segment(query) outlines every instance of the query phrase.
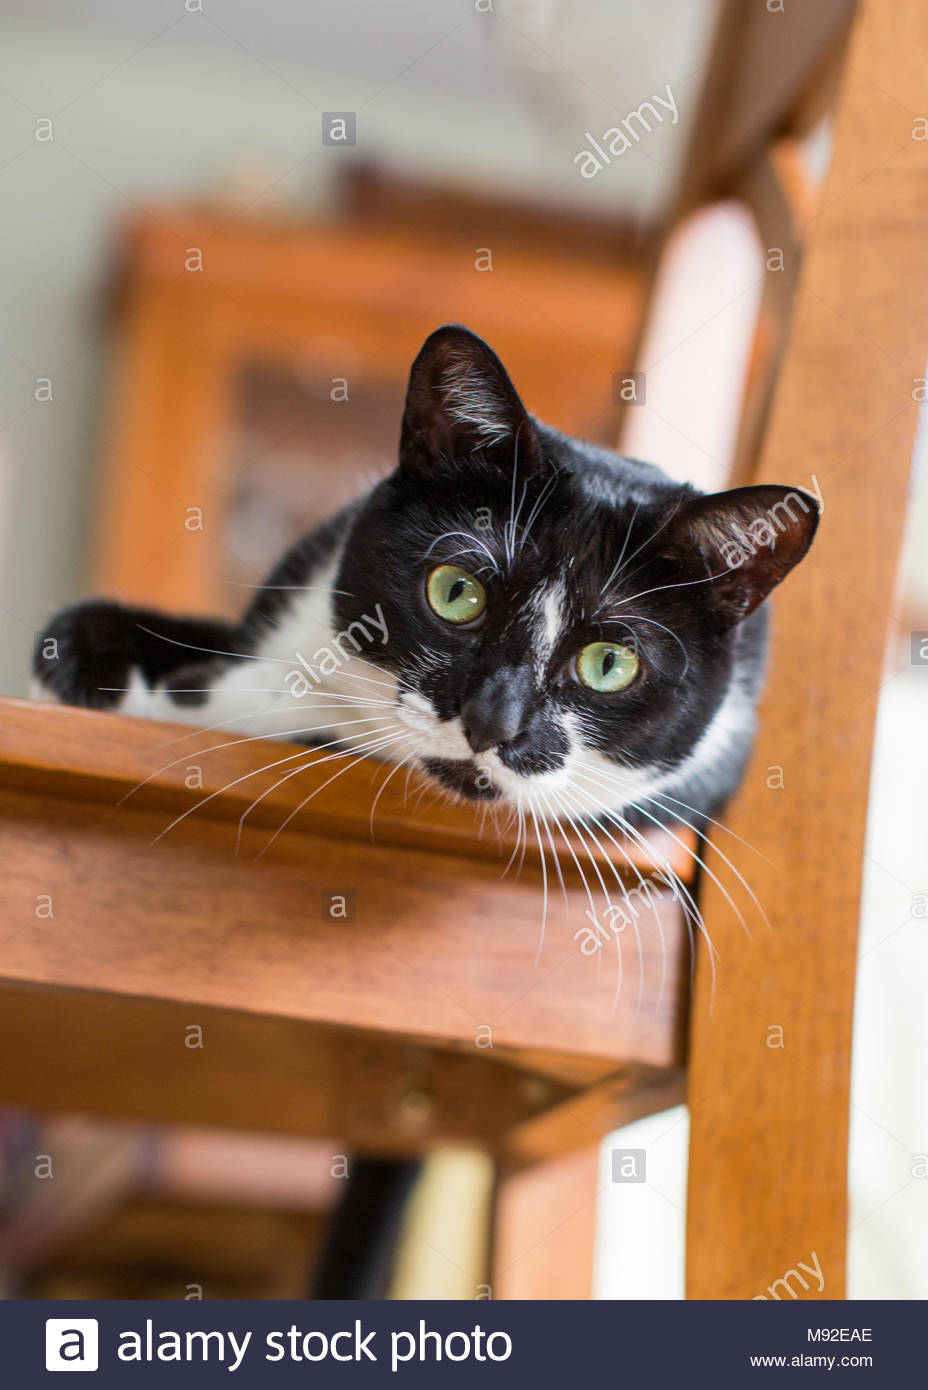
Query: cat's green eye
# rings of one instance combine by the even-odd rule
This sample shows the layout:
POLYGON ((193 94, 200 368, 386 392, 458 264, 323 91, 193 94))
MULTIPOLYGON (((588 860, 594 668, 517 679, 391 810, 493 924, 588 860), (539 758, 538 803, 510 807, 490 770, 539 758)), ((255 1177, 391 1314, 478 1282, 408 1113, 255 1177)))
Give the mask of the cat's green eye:
POLYGON ((474 621, 482 614, 486 606, 486 592, 478 580, 464 570, 454 565, 440 565, 431 571, 428 577, 426 589, 428 601, 434 612, 443 619, 455 625, 463 625, 474 621))
POLYGON ((626 687, 634 680, 639 668, 638 658, 632 650, 616 642, 595 642, 584 647, 576 657, 576 673, 582 684, 599 693, 614 693, 626 687))

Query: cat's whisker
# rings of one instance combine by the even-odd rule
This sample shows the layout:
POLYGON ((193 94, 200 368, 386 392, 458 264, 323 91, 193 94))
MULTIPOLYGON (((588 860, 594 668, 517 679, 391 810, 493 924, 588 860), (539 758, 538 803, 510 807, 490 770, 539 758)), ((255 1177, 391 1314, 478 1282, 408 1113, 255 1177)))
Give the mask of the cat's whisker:
POLYGON ((319 749, 306 748, 307 761, 283 775, 256 797, 241 815, 238 822, 235 849, 235 853, 239 854, 246 819, 260 802, 291 778, 311 767, 335 760, 358 749, 353 746, 343 750, 338 746, 360 738, 370 741, 375 741, 386 734, 370 730, 362 734, 352 735, 334 740, 329 745, 321 745, 319 749), (321 758, 316 754, 324 749, 336 745, 336 751, 321 758))
MULTIPOLYGON (((706 941, 710 957, 710 966, 714 981, 715 969, 714 958, 715 952, 701 913, 690 890, 666 859, 659 857, 656 849, 638 829, 619 813, 601 806, 598 815, 604 820, 609 820, 618 827, 625 836, 639 845, 659 874, 670 883, 677 895, 685 903, 684 912, 690 943, 690 976, 692 989, 695 967, 695 942, 693 936, 693 923, 706 941)), ((626 850, 618 843, 605 826, 601 826, 603 832, 631 862, 626 850)), ((577 773, 598 786, 603 786, 588 772, 577 773)), ((647 895, 647 891, 642 879, 642 887, 647 895)), ((605 790, 614 790, 606 785, 605 790)))
POLYGON ((623 562, 634 524, 640 510, 641 504, 640 499, 636 504, 630 519, 621 551, 614 567, 601 589, 602 594, 607 593, 621 570, 623 562))
POLYGON ((521 793, 520 795, 520 805, 521 823, 524 831, 518 865, 516 871, 516 878, 520 878, 524 868, 525 859, 528 847, 528 824, 525 815, 525 810, 521 802, 521 793))
MULTIPOLYGON (((765 911, 750 885, 734 864, 713 839, 712 844, 713 851, 727 866, 750 898, 768 929, 773 929, 765 911)), ((702 839, 706 838, 700 829, 678 813, 673 812, 675 821, 688 828, 698 835, 702 839)), ((657 805, 660 810, 668 809, 663 807, 651 795, 641 795, 641 799, 657 805)))
POLYGON ((622 621, 641 621, 656 626, 668 634, 677 644, 683 653, 684 659, 684 668, 679 678, 681 682, 686 678, 690 665, 690 659, 686 648, 679 636, 668 627, 654 619, 638 614, 621 614, 622 621))
POLYGON ((434 783, 423 780, 423 783, 420 789, 413 808, 413 813, 418 815, 423 799, 428 792, 433 796, 433 802, 438 799, 437 796, 438 789, 434 783))
MULTIPOLYGON (((539 794, 552 818, 577 870, 584 888, 591 910, 595 916, 595 903, 587 880, 572 844, 561 823, 559 817, 552 807, 548 795, 544 793, 539 794)), ((552 840, 551 844, 552 852, 559 865, 559 860, 552 840)), ((565 906, 570 906, 565 888, 564 895, 565 906)), ((561 880, 563 889, 563 877, 561 880)))
POLYGON ((516 858, 520 856, 519 865, 516 871, 515 878, 519 877, 524 860, 525 852, 526 821, 522 793, 517 791, 517 798, 512 810, 512 817, 509 824, 515 824, 516 830, 515 842, 506 865, 501 874, 500 878, 505 878, 510 871, 516 858))
MULTIPOLYGON (((221 788, 211 793, 193 806, 189 808, 168 825, 151 843, 156 844, 179 823, 211 800, 252 777, 300 757, 305 757, 308 751, 320 751, 346 741, 340 738, 318 746, 317 750, 300 749, 296 752, 285 756, 261 767, 251 769, 239 777, 231 781, 221 788)), ((257 740, 249 739, 236 740, 231 743, 217 746, 212 749, 199 751, 197 756, 201 756, 203 751, 216 751, 216 747, 231 746, 235 743, 241 743, 255 741, 257 740)), ((183 761, 183 757, 166 766, 170 767, 176 765, 176 762, 183 761)), ((373 718, 369 720, 357 721, 367 723, 374 722, 373 718)), ((146 783, 142 782, 133 790, 137 790, 146 783)), ((157 776, 157 772, 151 776, 157 776)), ((150 776, 146 782, 151 780, 150 776)))
MULTIPOLYGON (((275 790, 280 783, 310 769, 331 761, 337 761, 346 757, 351 757, 352 761, 340 769, 305 798, 288 816, 256 858, 260 858, 295 815, 317 794, 323 790, 346 771, 360 763, 366 758, 377 755, 400 740, 401 735, 386 733, 369 742, 345 748, 324 758, 311 760, 286 774, 269 791, 275 790)), ((244 815, 250 814, 254 807, 269 792, 264 792, 248 809, 244 815)), ((241 820, 237 848, 240 841, 243 824, 241 820)))
POLYGON ((716 952, 704 920, 693 895, 686 884, 667 861, 659 859, 649 841, 626 818, 616 813, 608 813, 608 817, 624 836, 636 842, 649 857, 656 873, 670 886, 675 897, 682 904, 689 945, 689 973, 691 994, 695 986, 696 946, 694 931, 704 938, 709 957, 712 992, 714 998, 716 971, 716 952))
POLYGON ((314 593, 335 594, 351 598, 356 597, 353 593, 323 585, 277 585, 258 583, 252 583, 223 579, 221 582, 228 586, 260 591, 289 591, 305 593, 314 593))
POLYGON ((539 793, 540 800, 544 804, 536 807, 541 818, 541 822, 552 853, 552 860, 561 891, 565 909, 569 909, 569 898, 561 869, 560 862, 551 832, 547 812, 550 808, 544 795, 539 793))
POLYGON ((652 588, 635 594, 617 601, 620 607, 644 597, 683 587, 690 587, 711 582, 724 577, 727 571, 722 572, 692 580, 680 581, 652 588))
MULTIPOLYGON (((554 821, 579 873, 589 904, 589 913, 594 924, 599 923, 592 893, 585 873, 575 852, 569 836, 565 831, 557 812, 552 812, 554 821)), ((582 846, 597 876, 608 909, 612 905, 597 863, 580 835, 582 846)), ((568 818, 570 818, 556 792, 551 792, 555 802, 568 818)), ((597 981, 600 977, 602 960, 601 953, 597 956, 597 981)), ((548 804, 548 796, 544 793, 544 801, 548 804)))
POLYGON ((411 762, 407 767, 406 776, 404 780, 404 787, 403 800, 404 808, 408 805, 408 801, 410 780, 416 769, 411 762))
MULTIPOLYGON (((187 686, 174 688, 159 685, 153 688, 153 693, 162 694, 170 694, 215 693, 215 686, 199 687, 191 687, 187 686)), ((288 694, 286 687, 236 687, 238 693, 265 693, 288 694)), ((115 687, 111 686, 103 687, 98 686, 97 690, 101 692, 120 693, 131 693, 136 687, 115 687)))
POLYGON ((610 813, 610 817, 624 835, 636 841, 644 851, 648 853, 656 872, 668 883, 677 899, 682 905, 689 943, 689 974, 691 995, 695 987, 696 951, 695 933, 702 936, 707 948, 710 968, 710 997, 714 999, 716 983, 716 960, 717 954, 704 919, 693 895, 682 879, 666 860, 660 861, 644 835, 622 815, 610 813))
MULTIPOLYGON (((121 805, 130 797, 156 778, 191 756, 188 751, 150 774, 124 794, 116 804, 121 805)), ((266 733, 240 736, 206 748, 196 750, 196 756, 200 757, 226 748, 267 739, 266 733)), ((330 725, 305 727, 299 729, 286 731, 286 739, 291 739, 299 735, 312 734, 324 728, 344 726, 353 721, 339 721, 330 725)), ((387 719, 386 715, 373 715, 366 719, 352 722, 371 722, 376 719, 387 719)), ((186 734, 162 746, 168 746, 192 735, 186 734)), ((203 729, 196 729, 194 733, 202 733, 203 729)))
MULTIPOLYGON (((380 686, 394 692, 399 689, 398 683, 375 678, 362 672, 346 670, 340 667, 333 679, 339 681, 356 681, 366 685, 380 686)), ((338 692, 331 686, 326 686, 321 684, 316 688, 315 693, 334 695, 338 692)), ((354 662, 363 662, 375 670, 381 671, 382 669, 367 661, 358 654, 353 652, 351 659, 354 662)), ((298 666, 294 662, 294 669, 299 670, 298 666)))
MULTIPOLYGON (((596 830, 601 829, 608 834, 598 820, 604 809, 601 797, 592 795, 569 779, 568 785, 560 789, 560 795, 569 799, 575 814, 586 833, 590 835, 607 860, 613 875, 617 876, 621 887, 625 885, 612 860, 596 836, 596 830)), ((630 856, 626 847, 613 839, 613 843, 620 851, 627 866, 636 876, 640 886, 645 887, 644 880, 638 867, 630 856)))
POLYGON ((504 545, 507 561, 510 567, 514 561, 516 552, 515 542, 517 522, 526 498, 528 486, 528 479, 523 482, 518 508, 514 508, 517 473, 517 463, 513 473, 510 520, 504 528, 504 545))
POLYGON ((330 705, 316 705, 311 708, 315 709, 347 707, 349 709, 353 707, 369 707, 378 706, 392 709, 396 709, 396 700, 375 695, 361 694, 350 694, 338 692, 329 689, 309 692, 304 695, 293 697, 293 703, 285 708, 293 709, 298 706, 307 698, 326 699, 334 702, 330 705))
MULTIPOLYGON (((237 714, 209 725, 194 726, 174 738, 151 746, 154 751, 173 746, 196 736, 226 728, 232 725, 249 723, 255 719, 284 713, 292 715, 295 711, 294 704, 278 705, 271 703, 263 708, 246 714, 237 714)), ((366 708, 379 705, 388 710, 395 710, 395 702, 372 697, 366 698, 358 696, 339 696, 336 703, 328 705, 313 705, 310 713, 326 710, 345 709, 348 714, 359 708, 366 708)), ((255 736, 278 740, 285 739, 289 736, 286 731, 282 734, 268 733, 255 736)), ((331 692, 324 692, 331 699, 331 692)))
MULTIPOLYGON (((284 693, 290 694, 293 699, 300 700, 310 697, 326 697, 335 699, 354 700, 366 699, 371 700, 385 700, 389 697, 343 692, 333 684, 324 684, 321 680, 312 685, 307 684, 307 689, 295 697, 290 686, 284 686, 284 693)), ((355 681, 365 685, 381 686, 394 694, 399 688, 398 683, 376 679, 362 672, 350 671, 340 668, 335 679, 339 681, 355 681)), ((306 674, 305 668, 301 668, 296 656, 289 664, 292 671, 302 675, 306 674)), ((363 660, 354 653, 351 659, 355 661, 363 660)))
MULTIPOLYGON (((629 892, 610 856, 606 852, 592 825, 587 822, 585 829, 606 859, 624 898, 630 920, 636 924, 636 913, 632 907, 629 892)), ((665 982, 666 956, 662 922, 659 911, 655 913, 661 946, 662 969, 656 1009, 660 1006, 665 982)), ((636 937, 638 948, 639 972, 639 984, 636 1008, 636 1015, 640 1009, 643 987, 643 958, 640 939, 636 928, 636 937)), ((636 874, 646 900, 650 905, 650 893, 639 870, 625 850, 618 846, 628 864, 636 874)), ((618 1004, 622 979, 618 979, 610 1016, 611 1018, 618 1004)), ((578 835, 582 835, 579 824, 573 816, 568 816, 578 835)), ((603 884, 604 894, 608 907, 613 906, 603 884)), ((616 934, 618 952, 621 960, 620 943, 616 934)), ((571 802, 579 807, 579 803, 572 797, 571 802)), ((566 787, 561 793, 562 799, 567 793, 566 787)), ((595 867, 595 861, 590 853, 591 859, 595 867)))
MULTIPOLYGON (((598 866, 594 857, 590 852, 583 836, 561 797, 554 789, 551 794, 556 804, 564 814, 581 843, 599 882, 608 911, 612 906, 611 900, 598 866)), ((592 921, 598 926, 598 917, 592 894, 588 882, 569 838, 566 834, 558 816, 555 813, 555 821, 578 870, 586 892, 592 921)), ((597 966, 597 976, 601 967, 601 953, 598 953, 597 966)))
MULTIPOLYGON (((410 763, 411 759, 416 755, 417 749, 414 745, 410 752, 399 762, 395 765, 382 782, 375 796, 370 813, 370 822, 371 840, 374 841, 374 820, 377 806, 388 784, 395 774, 410 763)), ((410 735, 410 742, 413 737, 410 735)))
MULTIPOLYGON (((708 815, 697 808, 665 792, 658 792, 646 798, 659 805, 660 801, 670 801, 690 812, 702 822, 710 824, 723 831, 759 857, 770 867, 775 867, 772 862, 756 847, 732 830, 722 822, 708 815)), ((681 821, 681 823, 690 824, 690 829, 696 829, 690 823, 681 821)), ((671 811, 677 820, 681 819, 676 813, 671 811)))
POLYGON ((515 507, 515 497, 518 475, 519 453, 519 443, 524 421, 520 421, 514 435, 513 450, 513 465, 510 504, 510 520, 504 528, 504 547, 507 563, 511 568, 515 555, 515 540, 517 519, 520 514, 525 499, 528 483, 527 478, 523 484, 518 510, 515 507))
POLYGON ((502 837, 515 827, 517 817, 515 805, 510 801, 483 803, 487 810, 492 812, 496 831, 502 848, 502 837))
POLYGON ((522 531, 518 553, 521 554, 530 535, 531 529, 542 509, 550 491, 554 488, 561 470, 556 466, 542 488, 530 512, 522 531))
MULTIPOLYGON (((598 822, 598 827, 619 852, 626 863, 635 874, 646 901, 650 903, 651 899, 650 891, 640 870, 631 857, 625 845, 615 839, 606 825, 598 822)), ((665 987, 667 962, 666 945, 662 918, 659 909, 655 911, 661 954, 661 976, 655 1010, 659 1009, 665 987)), ((662 870, 670 868, 662 861, 658 861, 652 850, 649 857, 656 868, 659 862, 662 870)), ((630 897, 626 891, 626 905, 630 919, 634 920, 634 910, 631 905, 630 897)), ((613 1002, 613 1012, 618 1003, 621 980, 618 980, 616 993, 613 1002)), ((581 814, 590 814, 589 809, 584 809, 582 803, 574 799, 581 814)), ((589 831, 599 845, 598 837, 587 821, 589 831)), ((614 874, 618 872, 612 864, 614 874)), ((691 935, 691 957, 693 944, 691 935)))
MULTIPOLYGON (((638 924, 638 913, 631 903, 631 896, 615 865, 607 854, 592 825, 587 823, 585 828, 607 860, 623 895, 629 919, 632 924, 635 936, 638 965, 638 986, 635 1011, 636 1015, 640 1012, 644 983, 644 961, 642 944, 638 924)), ((666 951, 662 919, 658 909, 653 913, 657 924, 661 951, 661 975, 656 1007, 659 1008, 665 983, 666 967, 666 951)), ((639 869, 625 849, 619 845, 620 850, 626 862, 635 874, 648 907, 654 909, 650 891, 639 869)), ((617 981, 617 988, 610 1013, 611 1018, 618 1004, 621 981, 617 981)), ((617 951, 621 947, 617 937, 617 951)))
MULTIPOLYGON (((211 655, 225 656, 235 659, 264 661, 288 666, 292 669, 299 669, 297 654, 292 658, 275 657, 267 654, 258 655, 244 652, 234 652, 208 648, 180 641, 155 632, 139 622, 137 626, 148 634, 173 645, 211 655)), ((393 692, 395 686, 389 682, 380 680, 355 672, 349 672, 339 669, 339 679, 351 679, 370 684, 379 685, 393 692)), ((332 690, 324 691, 307 690, 303 695, 324 694, 332 694, 332 690)), ((366 659, 355 653, 353 659, 366 662, 366 659)), ((380 670, 373 663, 365 662, 374 669, 380 670)))
POLYGON ((373 752, 382 752, 385 748, 410 737, 404 733, 381 736, 380 742, 353 749, 347 750, 349 754, 358 754, 344 767, 339 769, 321 785, 317 787, 291 811, 257 855, 256 859, 262 858, 269 850, 279 836, 302 809, 317 795, 346 772, 360 763, 373 752))
POLYGON ((272 661, 287 665, 293 663, 281 658, 276 658, 265 655, 208 648, 199 645, 181 641, 156 632, 141 623, 135 623, 138 628, 149 635, 175 646, 209 655, 225 656, 237 660, 272 661))
MULTIPOLYGON (((595 838, 595 828, 606 829, 599 824, 598 818, 605 810, 601 797, 591 795, 571 781, 562 791, 563 795, 570 795, 571 801, 587 832, 595 838)), ((613 839, 613 843, 619 849, 627 866, 635 875, 640 886, 646 891, 646 884, 638 866, 629 854, 625 846, 613 839)), ((614 874, 617 872, 610 856, 606 855, 614 874)), ((601 844, 602 853, 606 853, 601 844)))
MULTIPOLYGON (((294 769, 279 777, 263 792, 256 796, 240 816, 237 823, 234 852, 237 857, 240 853, 246 819, 253 811, 271 792, 276 791, 287 781, 291 778, 315 765, 320 760, 309 757, 305 763, 300 764, 294 769)), ((306 750, 308 754, 311 750, 306 750)))
MULTIPOLYGON (((607 909, 612 906, 611 899, 598 865, 587 844, 584 835, 558 790, 553 790, 550 794, 555 804, 564 815, 587 855, 600 886, 607 909)), ((554 816, 558 827, 583 881, 590 908, 595 920, 596 912, 594 900, 585 875, 578 861, 570 839, 566 834, 557 816, 554 816)))
MULTIPOLYGON (((284 665, 299 670, 297 655, 291 658, 276 657, 266 654, 258 654, 209 648, 181 641, 156 632, 141 623, 136 623, 137 627, 149 635, 173 645, 210 655, 226 656, 236 660, 254 660, 284 665)), ((376 680, 372 677, 364 676, 359 673, 345 671, 340 669, 339 677, 366 681, 370 683, 382 685, 389 690, 394 688, 389 682, 376 680)), ((355 652, 352 659, 365 662, 377 670, 381 670, 355 652)))
MULTIPOLYGON (((723 885, 696 852, 692 850, 665 824, 628 797, 628 790, 622 786, 621 780, 617 779, 609 789, 617 792, 625 797, 627 805, 665 831, 679 846, 685 850, 722 891, 738 918, 747 936, 751 939, 751 931, 742 913, 723 885)), ((768 929, 772 929, 765 911, 750 886, 737 868, 713 840, 713 851, 721 858, 748 895, 768 929)), ((679 814, 674 813, 675 821, 689 829, 702 839, 703 832, 679 814)), ((586 769, 586 775, 605 778, 600 785, 608 785, 608 779, 603 773, 595 774, 586 769)), ((652 797, 643 795, 642 800, 653 801, 652 797)))
POLYGON ((524 813, 521 801, 521 793, 519 793, 517 805, 514 809, 517 817, 517 831, 515 843, 506 865, 500 876, 503 880, 507 875, 519 851, 524 831, 524 813))
MULTIPOLYGON (((639 553, 654 542, 657 538, 671 523, 675 518, 679 510, 679 506, 672 509, 670 513, 658 527, 646 537, 638 547, 631 554, 623 567, 616 573, 614 582, 623 577, 625 571, 639 553)), ((629 579, 643 567, 639 565, 638 570, 633 571, 631 576, 625 576, 629 579)))
POLYGON ((528 809, 532 819, 539 850, 543 883, 543 898, 541 928, 538 946, 535 959, 537 964, 540 959, 543 946, 547 920, 548 902, 548 877, 546 860, 536 812, 531 799, 528 804, 528 809))
MULTIPOLYGON (((247 714, 239 714, 206 726, 198 725, 190 728, 173 738, 151 746, 152 751, 156 752, 209 732, 214 732, 237 723, 242 724, 249 723, 253 720, 274 712, 275 704, 271 702, 261 709, 253 711, 247 714)), ((140 783, 134 790, 146 783, 140 783)))
MULTIPOLYGON (((382 686, 392 691, 399 689, 399 683, 395 681, 384 680, 357 671, 340 669, 337 678, 355 680, 365 683, 382 686)), ((360 662, 377 672, 379 676, 383 675, 383 669, 358 653, 353 653, 351 660, 355 662, 360 662)))
POLYGON ((494 573, 499 575, 500 571, 498 561, 485 542, 472 534, 462 530, 450 530, 435 538, 426 551, 424 557, 427 561, 438 544, 448 540, 461 538, 469 542, 472 549, 482 552, 492 567, 494 573))

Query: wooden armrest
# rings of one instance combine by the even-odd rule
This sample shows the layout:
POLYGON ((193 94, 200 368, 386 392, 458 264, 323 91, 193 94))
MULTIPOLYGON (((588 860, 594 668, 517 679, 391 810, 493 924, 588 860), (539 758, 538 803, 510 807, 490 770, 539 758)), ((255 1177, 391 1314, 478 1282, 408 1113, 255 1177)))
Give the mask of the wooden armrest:
MULTIPOLYGON (((0 1067, 0 1100, 35 1106, 348 1137, 360 1146, 416 1145, 440 1138, 491 1143, 588 1086, 611 1079, 579 1125, 575 1117, 520 1134, 513 1151, 528 1157, 634 1114, 639 1083, 650 1096, 679 1083, 689 982, 689 944, 680 904, 658 886, 623 943, 623 984, 617 994, 616 940, 609 939, 598 959, 584 952, 589 898, 565 861, 563 893, 548 868, 547 915, 537 846, 503 876, 516 842, 510 829, 482 833, 473 808, 428 801, 389 767, 289 746, 56 706, 0 700, 0 859, 6 876, 6 911, 0 939, 0 1055, 26 1059, 21 1067, 0 1067), (238 821, 258 795, 237 853, 238 821), (307 770, 281 784, 276 775, 306 762, 307 770), (310 792, 317 792, 274 839, 270 838, 310 792), (282 757, 281 768, 255 775, 252 770, 282 757)), ((652 841, 689 878, 683 831, 652 841)), ((628 857, 642 875, 655 866, 648 853, 629 844, 628 857)))
MULTIPOLYGON (((516 829, 478 808, 452 802, 416 776, 402 772, 386 781, 393 770, 388 764, 325 753, 292 743, 137 719, 109 713, 22 700, 0 699, 0 785, 164 812, 164 825, 185 812, 212 820, 238 820, 246 811, 249 825, 276 829, 294 811, 293 829, 327 837, 456 853, 505 862, 516 848, 516 829), (306 770, 288 777, 300 765, 306 770)), ((589 847, 600 867, 610 862, 637 881, 632 865, 645 873, 664 861, 686 882, 692 878, 695 837, 688 828, 676 827, 671 834, 656 828, 645 837, 651 849, 615 834, 623 853, 603 839, 603 847, 613 850, 608 858, 590 843, 589 847)), ((526 845, 524 863, 537 866, 540 860, 537 842, 526 845)), ((571 858, 565 851, 563 870, 573 870, 571 858)))

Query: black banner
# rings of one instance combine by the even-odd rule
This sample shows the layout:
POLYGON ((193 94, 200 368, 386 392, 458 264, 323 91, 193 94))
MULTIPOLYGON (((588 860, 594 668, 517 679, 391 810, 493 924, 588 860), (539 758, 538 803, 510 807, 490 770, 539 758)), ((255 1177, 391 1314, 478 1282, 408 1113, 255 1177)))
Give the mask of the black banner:
POLYGON ((922 1303, 840 1302, 657 1303, 601 1302, 551 1303, 435 1302, 0 1302, 2 1383, 19 1390, 48 1383, 58 1372, 87 1373, 103 1387, 244 1386, 248 1387, 507 1386, 571 1388, 579 1377, 607 1376, 607 1385, 675 1386, 692 1381, 736 1386, 773 1382, 896 1385, 923 1368, 926 1316, 922 1303))

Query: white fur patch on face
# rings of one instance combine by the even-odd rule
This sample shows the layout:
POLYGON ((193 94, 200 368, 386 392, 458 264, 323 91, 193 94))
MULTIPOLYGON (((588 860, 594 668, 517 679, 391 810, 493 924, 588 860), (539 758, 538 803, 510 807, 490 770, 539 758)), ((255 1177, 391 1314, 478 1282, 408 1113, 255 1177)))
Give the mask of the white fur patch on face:
POLYGON ((573 793, 585 813, 591 815, 604 811, 616 812, 636 801, 644 800, 646 807, 648 798, 659 789, 664 775, 658 767, 624 768, 594 749, 583 749, 572 757, 570 766, 573 793))
POLYGON ((504 764, 495 752, 489 750, 474 757, 473 761, 479 770, 486 773, 494 785, 506 799, 517 805, 521 802, 531 804, 535 793, 543 795, 567 786, 569 779, 569 762, 557 769, 527 776, 515 772, 504 764))
POLYGON ((544 587, 526 608, 526 624, 532 636, 532 646, 536 673, 540 683, 546 683, 551 658, 565 624, 566 591, 562 582, 558 581, 544 587))
POLYGON ((396 719, 416 734, 416 752, 420 758, 431 758, 458 761, 472 761, 473 755, 464 733, 461 719, 441 720, 428 699, 417 692, 405 690, 399 694, 396 710, 396 719))
POLYGON ((531 802, 533 792, 544 794, 567 785, 569 774, 568 766, 535 775, 526 776, 511 770, 492 749, 475 755, 468 744, 460 718, 443 720, 438 717, 430 701, 418 692, 404 690, 398 698, 397 719, 416 734, 416 752, 419 758, 469 763, 480 773, 485 773, 494 787, 511 803, 531 802))
POLYGON ((563 621, 564 588, 560 583, 550 587, 545 591, 542 602, 542 608, 543 630, 548 652, 553 651, 559 637, 563 621))

